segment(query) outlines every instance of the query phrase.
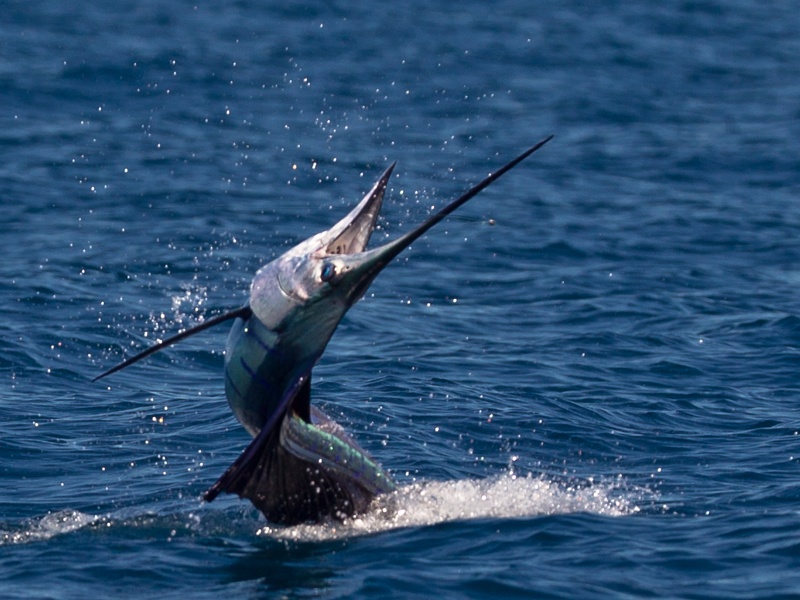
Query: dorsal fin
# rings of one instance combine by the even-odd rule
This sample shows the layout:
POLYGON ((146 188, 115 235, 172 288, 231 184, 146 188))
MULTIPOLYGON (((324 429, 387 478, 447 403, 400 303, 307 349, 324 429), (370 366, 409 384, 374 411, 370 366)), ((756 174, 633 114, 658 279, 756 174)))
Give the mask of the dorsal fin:
MULTIPOLYGON (((239 493, 252 474, 270 437, 278 432, 276 428, 285 416, 287 408, 291 406, 297 396, 310 382, 310 371, 298 378, 286 392, 272 414, 263 425, 261 429, 245 450, 223 474, 204 494, 204 499, 209 502, 213 501, 222 490, 228 493, 239 493)), ((307 389, 310 394, 310 388, 307 389)))

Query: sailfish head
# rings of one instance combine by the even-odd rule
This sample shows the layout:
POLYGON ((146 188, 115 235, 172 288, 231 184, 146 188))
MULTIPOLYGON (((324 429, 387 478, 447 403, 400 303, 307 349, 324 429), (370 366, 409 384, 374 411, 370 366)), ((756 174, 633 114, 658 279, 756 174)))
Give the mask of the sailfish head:
POLYGON ((228 340, 225 361, 226 396, 235 415, 254 436, 264 427, 273 428, 290 409, 308 420, 310 371, 323 353, 337 326, 346 313, 364 294, 377 275, 401 252, 431 228, 552 139, 552 135, 527 150, 448 204, 411 231, 379 247, 367 249, 394 166, 387 168, 375 185, 349 214, 328 230, 317 234, 298 244, 257 271, 253 280, 247 305, 211 319, 200 325, 170 338, 100 375, 98 379, 199 331, 226 320, 236 319, 228 340))
POLYGON ((366 248, 378 218, 386 189, 394 167, 393 163, 353 210, 329 230, 318 233, 295 246, 257 271, 251 285, 248 306, 260 323, 280 336, 282 342, 292 349, 293 359, 297 361, 320 356, 345 313, 363 294, 369 284, 359 266, 366 257, 366 248))

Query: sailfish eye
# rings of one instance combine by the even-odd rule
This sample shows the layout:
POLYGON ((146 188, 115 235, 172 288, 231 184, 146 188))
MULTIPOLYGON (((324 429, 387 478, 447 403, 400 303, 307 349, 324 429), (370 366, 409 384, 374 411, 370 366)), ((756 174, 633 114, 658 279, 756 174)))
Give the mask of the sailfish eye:
POLYGON ((320 280, 324 282, 328 282, 335 277, 335 269, 334 264, 328 263, 323 266, 320 275, 320 280))

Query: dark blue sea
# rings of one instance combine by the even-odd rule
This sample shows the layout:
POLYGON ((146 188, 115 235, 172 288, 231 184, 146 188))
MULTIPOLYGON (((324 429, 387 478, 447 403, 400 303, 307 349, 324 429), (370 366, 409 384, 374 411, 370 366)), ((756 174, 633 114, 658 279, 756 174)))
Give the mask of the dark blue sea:
POLYGON ((4 1, 0 33, 0 593, 3 599, 216 598, 798 598, 800 591, 800 15, 796 3, 707 0, 662 3, 596 2, 345 2, 307 3, 69 2, 4 1), (257 268, 343 217, 391 162, 397 162, 373 246, 404 233, 500 165, 551 133, 555 139, 405 251, 347 314, 314 372, 313 402, 335 417, 399 482, 395 497, 354 520, 290 527, 271 526, 249 503, 228 495, 206 504, 200 497, 250 442, 224 399, 223 363, 228 324, 209 330, 97 383, 91 378, 156 341, 244 303, 257 268))

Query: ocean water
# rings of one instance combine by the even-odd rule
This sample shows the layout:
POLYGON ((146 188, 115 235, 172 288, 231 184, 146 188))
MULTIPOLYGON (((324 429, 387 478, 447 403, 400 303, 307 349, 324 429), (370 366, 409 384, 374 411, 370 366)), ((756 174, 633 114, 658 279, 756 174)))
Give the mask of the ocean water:
POLYGON ((244 0, 213 5, 148 1, 83 4, 5 1, 0 33, 0 422, 0 598, 126 598, 800 598, 800 244, 800 14, 791 2, 691 1, 662 4, 497 2, 425 3, 332 2, 304 7, 244 0), (235 496, 204 504, 200 497, 249 442, 224 399, 222 365, 227 325, 210 330, 98 383, 90 378, 160 338, 243 303, 256 268, 342 217, 391 161, 398 161, 374 243, 399 235, 516 154, 552 132, 553 141, 416 243, 382 274, 342 323, 315 371, 313 399, 346 427, 397 478, 400 490, 351 522, 276 528, 235 496))

